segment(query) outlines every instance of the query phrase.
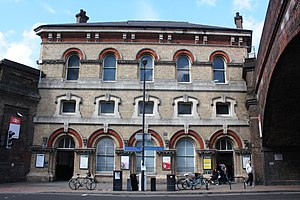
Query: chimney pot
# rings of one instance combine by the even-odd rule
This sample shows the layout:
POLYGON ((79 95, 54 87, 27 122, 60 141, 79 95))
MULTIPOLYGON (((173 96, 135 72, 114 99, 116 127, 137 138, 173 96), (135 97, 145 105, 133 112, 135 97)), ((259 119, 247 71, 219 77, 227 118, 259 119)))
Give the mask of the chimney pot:
POLYGON ((239 15, 239 12, 237 12, 235 18, 234 16, 235 25, 236 23, 236 28, 242 29, 243 28, 242 23, 243 25, 243 19, 241 15, 239 15))
POLYGON ((79 23, 88 23, 86 22, 90 19, 89 18, 87 15, 86 17, 86 13, 82 8, 79 13, 75 15, 76 18, 76 22, 79 23))

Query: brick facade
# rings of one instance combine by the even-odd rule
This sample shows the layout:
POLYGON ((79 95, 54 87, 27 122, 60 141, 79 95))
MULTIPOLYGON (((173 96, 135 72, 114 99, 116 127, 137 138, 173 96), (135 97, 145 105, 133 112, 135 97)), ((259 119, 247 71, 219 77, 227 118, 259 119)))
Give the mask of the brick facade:
POLYGON ((164 151, 155 151, 154 156, 154 172, 147 173, 148 177, 157 177, 158 181, 164 181, 167 174, 173 174, 182 175, 176 169, 176 146, 179 141, 186 139, 192 142, 194 149, 193 170, 202 172, 210 173, 218 161, 227 161, 233 176, 246 175, 242 165, 243 155, 250 155, 251 151, 246 145, 250 140, 249 119, 246 104, 247 87, 243 75, 243 63, 248 54, 252 32, 247 30, 205 26, 178 22, 128 22, 118 24, 102 23, 91 24, 87 23, 68 25, 46 25, 38 27, 35 32, 42 37, 40 61, 39 67, 47 76, 40 81, 39 87, 41 98, 35 120, 35 131, 32 152, 31 170, 27 177, 28 181, 40 180, 45 181, 52 181, 58 179, 60 167, 56 164, 64 149, 58 148, 58 144, 64 136, 70 136, 76 147, 64 150, 69 153, 71 175, 78 173, 83 174, 87 171, 91 171, 99 181, 112 181, 112 172, 102 172, 97 170, 97 144, 104 138, 111 138, 114 142, 114 170, 121 170, 121 156, 129 156, 130 165, 129 169, 122 172, 125 180, 130 174, 137 172, 136 159, 136 153, 131 151, 124 151, 125 146, 134 146, 138 143, 135 138, 136 133, 141 132, 142 124, 142 118, 138 113, 138 101, 142 98, 143 85, 140 79, 140 55, 151 55, 154 61, 153 80, 146 83, 146 98, 156 103, 158 112, 146 117, 146 131, 151 133, 153 145, 162 147, 164 151), (66 80, 66 66, 68 62, 65 56, 71 49, 78 49, 74 53, 80 54, 79 78, 74 81, 66 80), (108 52, 117 56, 116 67, 116 80, 108 82, 103 80, 103 56, 108 52), (177 81, 176 54, 188 56, 190 63, 190 81, 183 83, 177 81), (226 82, 222 84, 215 83, 213 77, 212 58, 215 54, 223 57, 226 64, 226 82), (116 113, 112 116, 102 116, 97 114, 99 99, 108 100, 119 100, 116 113), (65 100, 71 100, 79 104, 79 108, 74 115, 65 116, 61 112, 61 102, 65 100), (178 115, 178 102, 193 102, 194 109, 190 115, 184 116, 178 115), (216 102, 225 102, 230 105, 230 116, 216 116, 216 102), (224 151, 217 150, 216 143, 221 137, 230 140, 233 148, 224 151), (164 156, 171 156, 171 169, 165 171, 162 167, 162 161, 164 156), (36 167, 37 154, 44 154, 46 164, 41 168, 36 167), (81 155, 88 155, 88 168, 80 168, 81 160, 81 155), (211 169, 203 169, 205 157, 211 159, 211 169), (232 43, 231 38, 232 34, 236 39, 243 38, 241 43, 232 43), (55 37, 60 32, 59 40, 55 37), (206 35, 207 41, 202 41, 206 35))

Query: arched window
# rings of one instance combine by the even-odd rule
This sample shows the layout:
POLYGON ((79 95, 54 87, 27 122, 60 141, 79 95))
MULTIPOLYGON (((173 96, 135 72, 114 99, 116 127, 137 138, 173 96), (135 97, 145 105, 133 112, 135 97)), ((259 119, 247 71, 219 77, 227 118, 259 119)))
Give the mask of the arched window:
POLYGON ((59 140, 58 144, 58 148, 75 148, 75 144, 73 139, 71 138, 73 137, 68 136, 64 136, 59 140))
POLYGON ((185 138, 186 139, 182 139, 177 143, 176 148, 177 149, 176 156, 176 171, 181 173, 190 172, 194 172, 194 145, 190 140, 185 138))
POLYGON ((74 55, 70 55, 67 60, 66 77, 67 80, 77 80, 79 76, 79 71, 80 59, 78 55, 72 54, 74 55))
POLYGON ((153 67, 154 63, 153 62, 153 58, 151 56, 147 55, 143 56, 142 56, 140 61, 144 60, 145 58, 147 61, 147 63, 145 67, 142 63, 141 61, 140 64, 140 81, 143 81, 144 79, 144 73, 145 75, 145 80, 148 81, 153 81, 153 67))
POLYGON ((213 79, 215 83, 225 83, 226 79, 225 62, 223 58, 219 56, 217 56, 213 58, 213 79))
POLYGON ((185 56, 180 56, 177 60, 177 78, 178 82, 190 82, 190 63, 189 59, 185 56))
MULTIPOLYGON (((155 166, 155 151, 153 150, 145 150, 144 153, 144 159, 147 172, 154 172, 155 166)), ((142 153, 140 152, 138 153, 136 153, 136 165, 137 169, 136 170, 137 172, 141 172, 141 167, 142 153)), ((153 146, 153 145, 152 141, 147 141, 149 140, 145 141, 145 146, 153 146)), ((142 147, 142 142, 139 142, 135 145, 138 147, 142 147)))
POLYGON ((219 150, 233 150, 232 143, 232 141, 230 139, 226 138, 223 138, 219 139, 216 143, 216 149, 219 150))
POLYGON ((114 55, 108 54, 110 55, 105 56, 103 64, 103 81, 115 81, 116 79, 116 57, 114 55))
POLYGON ((110 138, 104 138, 100 140, 97 145, 97 150, 96 167, 96 171, 99 172, 112 172, 114 169, 114 149, 115 149, 113 140, 110 138))

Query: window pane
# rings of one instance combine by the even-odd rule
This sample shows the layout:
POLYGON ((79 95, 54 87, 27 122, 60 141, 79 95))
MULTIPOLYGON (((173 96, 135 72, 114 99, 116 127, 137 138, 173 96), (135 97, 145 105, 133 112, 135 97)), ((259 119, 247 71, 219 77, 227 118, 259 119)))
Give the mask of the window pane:
POLYGON ((112 139, 110 138, 104 138, 100 140, 97 145, 97 153, 96 170, 99 171, 105 171, 109 172, 113 171, 114 167, 114 144, 112 139))
POLYGON ((75 144, 73 140, 70 136, 65 136, 59 141, 58 148, 75 148, 75 144))
POLYGON ((68 68, 67 73, 67 80, 77 80, 78 78, 79 72, 79 68, 68 68))
MULTIPOLYGON (((152 101, 147 101, 149 102, 145 102, 145 114, 149 114, 149 115, 153 114, 154 104, 154 102, 152 101)), ((143 113, 143 101, 139 101, 139 115, 142 115, 143 113)))
POLYGON ((190 71, 189 66, 190 64, 188 59, 189 58, 185 57, 182 56, 177 59, 177 80, 180 82, 190 82, 190 71))
POLYGON ((213 59, 213 63, 214 69, 225 69, 224 66, 224 62, 222 58, 217 58, 219 57, 213 59))
POLYGON ((114 101, 104 102, 106 101, 101 101, 100 103, 99 110, 99 114, 114 114, 115 101, 114 103, 114 101))
POLYGON ((116 58, 112 55, 108 55, 110 56, 106 56, 104 60, 103 75, 103 80, 106 81, 113 81, 115 80, 116 72, 116 58))
POLYGON ((151 56, 143 56, 141 59, 141 61, 143 60, 146 59, 147 61, 147 63, 145 67, 142 63, 142 62, 140 62, 140 81, 143 81, 144 79, 144 70, 145 72, 145 80, 148 81, 153 81, 153 60, 151 56))
POLYGON ((181 139, 176 146, 177 151, 176 154, 176 168, 177 172, 194 172, 194 146, 192 142, 187 139, 181 139))
POLYGON ((76 103, 75 101, 62 101, 62 113, 75 113, 76 103))
POLYGON ((188 102, 179 102, 178 105, 178 114, 181 115, 185 115, 183 114, 187 115, 191 115, 192 113, 192 103, 188 102))
POLYGON ((67 80, 76 80, 78 79, 79 69, 80 60, 78 56, 77 55, 73 55, 69 57, 67 63, 67 80))
POLYGON ((225 75, 224 71, 214 71, 214 81, 217 83, 225 83, 225 75))
POLYGON ((216 111, 217 113, 215 114, 220 115, 229 115, 229 104, 225 103, 227 104, 221 103, 217 103, 216 106, 216 111))

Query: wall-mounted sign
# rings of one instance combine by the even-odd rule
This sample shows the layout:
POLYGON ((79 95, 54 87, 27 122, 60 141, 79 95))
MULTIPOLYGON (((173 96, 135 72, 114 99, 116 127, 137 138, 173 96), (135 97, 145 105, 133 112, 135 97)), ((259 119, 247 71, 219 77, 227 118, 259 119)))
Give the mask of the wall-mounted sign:
POLYGON ((124 170, 129 170, 129 156, 121 156, 121 164, 120 168, 124 170))
POLYGON ((211 158, 212 157, 204 157, 203 160, 203 169, 205 170, 212 169, 211 158))
POLYGON ((243 168, 246 169, 246 166, 248 162, 251 158, 250 155, 243 155, 242 162, 243 168))
POLYGON ((163 156, 162 159, 162 169, 165 170, 171 170, 171 157, 169 156, 163 156))
POLYGON ((80 169, 88 169, 88 155, 81 155, 80 158, 80 169))
POLYGON ((45 159, 45 155, 43 154, 37 154, 36 157, 36 167, 39 168, 43 168, 44 166, 45 159))

